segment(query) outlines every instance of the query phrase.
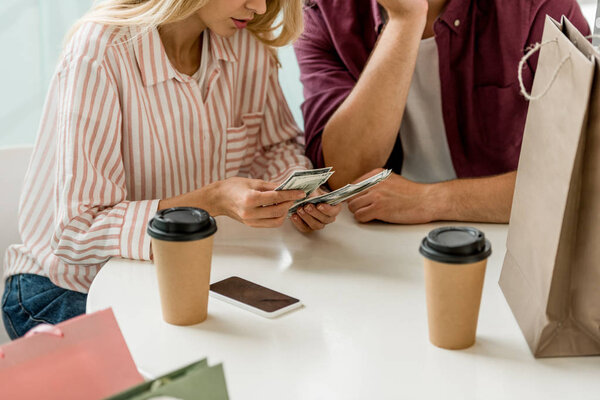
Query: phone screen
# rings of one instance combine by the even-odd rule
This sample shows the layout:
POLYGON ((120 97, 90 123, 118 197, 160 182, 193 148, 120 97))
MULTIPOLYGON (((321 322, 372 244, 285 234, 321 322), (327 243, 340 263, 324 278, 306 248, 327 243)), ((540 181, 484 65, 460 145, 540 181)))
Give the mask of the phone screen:
POLYGON ((274 312, 298 302, 299 300, 281 293, 259 285, 236 276, 211 284, 209 289, 214 292, 230 298, 256 308, 269 313, 274 312))

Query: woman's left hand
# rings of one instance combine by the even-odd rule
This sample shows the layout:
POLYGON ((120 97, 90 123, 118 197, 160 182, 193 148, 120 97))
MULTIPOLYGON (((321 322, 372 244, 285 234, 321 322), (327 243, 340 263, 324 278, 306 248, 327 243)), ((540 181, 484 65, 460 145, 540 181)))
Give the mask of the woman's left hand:
MULTIPOLYGON (((298 208, 297 212, 292 215, 291 219, 294 225, 300 232, 307 233, 317 230, 323 229, 326 225, 334 222, 338 214, 340 213, 342 205, 340 204, 334 206, 324 203, 318 204, 309 204, 298 208)), ((317 196, 325 193, 319 189, 310 196, 311 197, 317 196)))

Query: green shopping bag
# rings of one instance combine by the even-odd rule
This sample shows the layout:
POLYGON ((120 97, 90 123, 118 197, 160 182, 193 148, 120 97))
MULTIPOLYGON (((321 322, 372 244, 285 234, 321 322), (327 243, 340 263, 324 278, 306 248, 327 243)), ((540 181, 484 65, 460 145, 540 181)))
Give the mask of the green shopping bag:
POLYGON ((206 359, 204 359, 151 381, 146 382, 105 400, 144 400, 156 398, 167 398, 181 400, 228 400, 228 396, 227 391, 223 368, 221 364, 215 366, 209 367, 206 359))

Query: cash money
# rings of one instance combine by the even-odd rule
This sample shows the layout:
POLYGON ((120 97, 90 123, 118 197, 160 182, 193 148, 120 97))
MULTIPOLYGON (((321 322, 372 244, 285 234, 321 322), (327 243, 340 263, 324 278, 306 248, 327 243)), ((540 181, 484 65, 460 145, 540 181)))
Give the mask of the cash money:
POLYGON ((289 212, 290 215, 296 212, 298 208, 309 203, 312 204, 326 203, 332 205, 336 205, 355 196, 384 180, 391 174, 392 170, 388 169, 362 181, 354 184, 350 184, 331 192, 318 196, 297 201, 290 209, 289 212))
POLYGON ((331 167, 311 170, 295 171, 279 186, 274 190, 301 190, 305 192, 307 197, 327 181, 332 174, 331 167))

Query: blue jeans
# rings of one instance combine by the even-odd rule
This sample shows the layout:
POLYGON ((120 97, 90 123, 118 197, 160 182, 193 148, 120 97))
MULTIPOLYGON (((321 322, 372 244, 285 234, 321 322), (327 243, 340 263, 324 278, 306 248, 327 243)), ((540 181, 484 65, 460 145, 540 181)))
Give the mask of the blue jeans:
POLYGON ((2 315, 5 327, 11 339, 19 338, 32 328, 42 323, 55 324, 85 313, 86 307, 87 294, 76 292, 56 286, 47 277, 31 274, 21 274, 8 277, 5 286, 5 290, 2 300, 2 315))

